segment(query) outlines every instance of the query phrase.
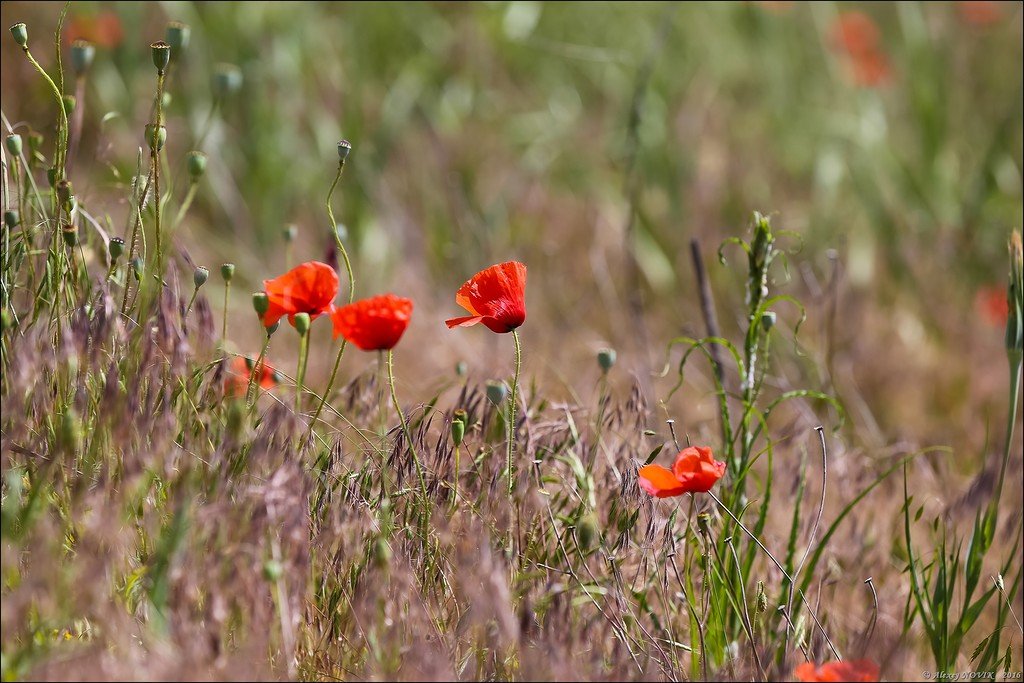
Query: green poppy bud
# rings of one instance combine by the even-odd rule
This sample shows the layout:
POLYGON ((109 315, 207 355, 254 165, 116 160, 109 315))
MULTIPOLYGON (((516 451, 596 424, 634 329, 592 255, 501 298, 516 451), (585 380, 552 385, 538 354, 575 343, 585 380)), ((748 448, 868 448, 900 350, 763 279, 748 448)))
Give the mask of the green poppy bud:
POLYGON ((703 512, 697 515, 697 524, 699 532, 706 537, 710 532, 710 525, 711 519, 710 514, 703 512))
POLYGON ((151 44, 152 58, 158 73, 163 73, 169 64, 171 52, 171 46, 166 42, 161 40, 151 44))
POLYGON ((226 263, 221 265, 221 275, 225 282, 230 282, 233 278, 235 269, 235 265, 232 263, 226 263))
POLYGON ((79 39, 72 43, 70 51, 70 61, 73 69, 76 75, 81 76, 88 72, 92 65, 95 55, 95 47, 89 42, 85 40, 79 39))
POLYGON ((20 221, 20 217, 18 211, 14 210, 7 210, 4 214, 4 224, 8 229, 12 229, 18 225, 20 221))
POLYGON ((243 81, 242 71, 236 66, 232 64, 221 63, 215 66, 213 78, 213 90, 216 97, 221 98, 234 94, 241 88, 243 81))
POLYGON ((466 426, 469 417, 464 409, 457 409, 453 414, 451 425, 451 433, 454 446, 460 446, 464 438, 466 426))
POLYGON ((135 257, 131 262, 131 266, 134 277, 136 281, 141 281, 142 277, 144 273, 144 260, 140 257, 135 257))
POLYGON ((253 307, 258 317, 262 319, 269 308, 269 300, 267 294, 261 291, 252 293, 252 299, 253 307))
POLYGON ((203 153, 199 151, 190 151, 187 155, 187 166, 188 172, 193 182, 196 181, 204 175, 207 163, 207 156, 203 153))
POLYGON ((112 262, 115 262, 123 255, 125 247, 125 241, 119 237, 112 237, 108 244, 108 253, 112 262))
POLYGON ((345 162, 351 152, 352 148, 351 143, 346 140, 342 140, 337 143, 337 149, 340 162, 345 162))
POLYGON ((486 383, 486 396, 495 406, 500 406, 507 396, 508 392, 507 386, 502 382, 492 380, 487 382, 486 383))
POLYGON ((778 317, 774 311, 765 311, 761 317, 761 327, 766 331, 772 329, 775 325, 778 317))
POLYGON ((10 134, 5 139, 5 145, 9 154, 14 157, 20 157, 23 147, 22 137, 17 134, 10 134))
POLYGON ((281 578, 284 570, 282 565, 279 561, 271 559, 263 563, 263 575, 266 580, 271 582, 275 582, 281 578))
POLYGON ((598 363, 603 372, 607 373, 614 365, 616 361, 617 355, 615 350, 611 348, 603 348, 598 351, 597 358, 598 363))
POLYGON ((198 289, 202 287, 207 281, 209 276, 209 272, 207 268, 200 266, 195 268, 193 276, 193 280, 195 288, 198 289))
POLYGON ((26 25, 23 23, 18 23, 10 27, 10 31, 15 40, 20 47, 27 50, 28 34, 26 25))
POLYGON ((175 60, 180 59, 181 55, 187 48, 189 44, 191 33, 190 26, 181 22, 173 21, 167 25, 165 33, 165 40, 169 44, 171 52, 171 58, 175 60))
MULTIPOLYGON (((267 334, 268 337, 272 336, 280 327, 280 319, 270 326, 266 328, 267 334)), ((275 374, 275 381, 281 382, 281 380, 279 375, 275 374)))
POLYGON ((301 312, 294 315, 294 327, 300 336, 305 336, 308 332, 310 327, 311 321, 309 314, 305 312, 301 312))
POLYGON ((166 127, 153 124, 147 124, 145 128, 147 145, 152 149, 161 150, 166 142, 167 134, 166 127))
POLYGON ((66 116, 69 116, 73 113, 77 105, 77 100, 75 96, 70 94, 65 94, 62 98, 62 104, 64 108, 66 116))

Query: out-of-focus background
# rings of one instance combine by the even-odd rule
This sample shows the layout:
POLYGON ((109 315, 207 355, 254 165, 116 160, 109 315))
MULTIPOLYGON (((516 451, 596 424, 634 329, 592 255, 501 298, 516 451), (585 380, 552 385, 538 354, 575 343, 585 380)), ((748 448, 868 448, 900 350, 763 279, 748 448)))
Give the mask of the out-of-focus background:
MULTIPOLYGON (((742 308, 743 254, 727 248, 728 267, 715 254, 725 237, 744 235, 754 209, 770 214, 777 229, 790 230, 793 252, 772 287, 803 300, 809 317, 772 373, 773 381, 836 393, 851 413, 850 439, 860 446, 949 444, 966 457, 957 466, 974 473, 989 430, 1005 419, 1005 358, 1002 351, 1007 236, 1022 220, 1022 14, 1020 2, 867 3, 787 2, 575 4, 516 1, 477 3, 71 3, 62 39, 87 38, 97 46, 96 62, 82 85, 83 135, 69 173, 77 194, 112 235, 124 235, 129 184, 152 107, 155 77, 148 50, 171 19, 191 25, 191 43, 168 80, 168 175, 174 182, 168 211, 175 213, 186 191, 185 152, 198 147, 209 154, 209 167, 175 240, 188 258, 214 272, 206 293, 220 316, 219 263, 238 265, 230 306, 232 348, 255 354, 261 335, 250 308, 249 293, 300 260, 326 259, 332 239, 323 203, 337 164, 335 143, 346 137, 354 148, 334 205, 355 265, 357 297, 391 290, 416 300, 413 323, 396 356, 403 389, 412 397, 449 382, 460 359, 478 379, 504 375, 511 367, 511 340, 479 329, 448 331, 441 321, 460 314, 453 293, 476 269, 515 257, 529 264, 528 319, 523 329, 525 376, 556 396, 591 392, 599 374, 593 353, 607 344, 620 352, 613 380, 625 386, 637 376, 653 399, 664 399, 677 377, 667 347, 672 336, 704 334, 688 242, 700 239, 724 333, 735 337, 742 308), (222 62, 237 65, 243 77, 240 91, 217 99, 213 83, 222 62), (298 229, 291 246, 282 235, 289 225, 298 229)), ((7 36, 2 45, 2 110, 12 127, 56 121, 47 89, 7 36)), ((23 20, 30 26, 32 50, 46 68, 54 67, 53 37, 60 6, 6 1, 0 10, 4 27, 23 20)), ((666 404, 670 414, 692 421, 712 418, 711 384, 699 374, 666 404)), ((317 325, 309 382, 321 387, 333 356, 327 324, 317 325)), ((291 335, 278 335, 270 360, 292 371, 291 335)), ((349 377, 374 359, 352 353, 342 363, 349 377)), ((799 314, 782 305, 778 314, 791 327, 799 314)))

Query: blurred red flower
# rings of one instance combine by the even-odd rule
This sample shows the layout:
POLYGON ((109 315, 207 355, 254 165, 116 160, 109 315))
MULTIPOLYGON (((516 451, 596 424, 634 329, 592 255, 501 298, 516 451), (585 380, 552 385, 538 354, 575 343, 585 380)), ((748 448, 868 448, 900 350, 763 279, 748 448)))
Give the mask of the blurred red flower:
POLYGON ((73 18, 69 23, 64 34, 65 43, 70 44, 79 39, 88 41, 100 47, 107 48, 113 48, 120 44, 123 38, 123 29, 119 18, 116 13, 107 11, 92 15, 80 15, 73 18))
POLYGON ((496 333, 508 333, 522 325, 526 317, 525 297, 526 275, 526 265, 516 261, 511 261, 491 266, 477 274, 459 288, 455 301, 473 315, 446 320, 446 325, 450 328, 457 326, 469 326, 481 323, 496 333))
POLYGON ((270 327, 287 314, 290 323, 294 324, 294 315, 303 312, 308 313, 312 319, 324 314, 331 314, 334 309, 333 302, 339 290, 339 279, 335 270, 325 263, 313 261, 301 264, 278 278, 264 280, 264 288, 268 298, 268 307, 263 319, 264 326, 270 327))
POLYGON ((796 667, 794 675, 799 681, 808 682, 871 682, 880 680, 880 671, 878 666, 870 660, 865 660, 829 662, 818 666, 811 662, 805 662, 796 667))
POLYGON ((830 32, 833 46, 837 49, 855 57, 875 52, 880 46, 880 31, 872 18, 863 12, 857 11, 846 11, 840 13, 832 25, 830 32))
POLYGON ((710 448, 698 446, 692 446, 684 449, 679 453, 671 470, 660 465, 650 464, 639 469, 639 484, 649 495, 660 498, 679 496, 685 493, 708 492, 724 474, 727 466, 724 462, 716 461, 710 448))
POLYGON ((398 343, 409 323, 414 303, 409 299, 390 294, 385 294, 362 300, 337 308, 332 315, 332 319, 335 338, 340 335, 364 351, 383 350, 390 350, 398 343))
MULTIPOLYGON (((236 356, 230 361, 224 381, 224 392, 226 396, 238 398, 246 395, 253 370, 254 363, 252 359, 236 356)), ((270 389, 277 385, 277 372, 270 366, 263 361, 258 377, 258 385, 265 389, 270 389)))
POLYGON ((1002 13, 999 2, 988 0, 971 0, 956 2, 958 13, 962 21, 979 27, 988 26, 999 21, 1002 17, 1002 13))
POLYGON ((852 81, 858 85, 868 87, 875 87, 883 85, 891 80, 892 72, 888 58, 883 52, 873 52, 864 55, 852 58, 849 64, 852 81))
POLYGON ((1007 297, 1007 290, 1005 286, 995 285, 990 285, 979 290, 976 295, 976 307, 985 321, 995 327, 1006 327, 1009 316, 1009 303, 1007 297))

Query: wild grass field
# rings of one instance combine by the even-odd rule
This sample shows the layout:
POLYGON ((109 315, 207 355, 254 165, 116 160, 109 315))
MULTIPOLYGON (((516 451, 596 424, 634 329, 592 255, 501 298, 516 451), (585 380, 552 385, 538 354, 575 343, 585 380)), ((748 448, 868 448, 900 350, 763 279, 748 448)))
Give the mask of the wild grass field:
POLYGON ((474 3, 4 2, 0 7, 2 167, 2 636, 2 680, 1022 680, 1022 420, 1021 416, 1024 33, 1021 2, 789 3, 550 3, 516 0, 474 3))

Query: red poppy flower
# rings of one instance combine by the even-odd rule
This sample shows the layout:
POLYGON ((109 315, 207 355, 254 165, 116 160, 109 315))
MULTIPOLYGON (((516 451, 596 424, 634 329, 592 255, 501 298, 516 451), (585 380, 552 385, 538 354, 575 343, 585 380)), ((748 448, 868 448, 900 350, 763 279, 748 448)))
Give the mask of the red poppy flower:
POLYGON ((858 11, 848 11, 839 13, 830 30, 833 46, 853 57, 863 56, 877 51, 880 43, 880 32, 873 19, 865 13, 858 11))
POLYGON ((116 13, 112 12, 102 12, 94 16, 83 15, 75 17, 69 24, 65 32, 65 41, 70 44, 79 39, 88 41, 100 47, 107 48, 113 48, 120 44, 123 38, 123 31, 121 23, 116 13))
POLYGON ((510 332, 522 325, 526 317, 525 297, 526 275, 526 265, 516 261, 510 261, 492 266, 476 274, 459 289, 455 301, 473 315, 446 320, 446 325, 450 328, 457 326, 470 326, 481 323, 496 333, 505 333, 510 332))
POLYGON ((1002 13, 999 2, 988 0, 971 0, 957 2, 957 8, 961 19, 967 23, 981 27, 990 25, 999 21, 1002 17, 1002 13))
MULTIPOLYGON (((253 370, 254 363, 251 359, 235 356, 230 363, 224 381, 224 394, 230 397, 241 397, 246 395, 253 370)), ((277 385, 277 372, 270 366, 263 361, 258 378, 258 385, 265 389, 270 389, 277 385)))
POLYGON ((976 296, 976 306, 985 321, 994 327, 1005 327, 1009 317, 1009 305, 1006 288, 998 285, 991 285, 979 290, 976 296))
POLYGON ((639 484, 649 495, 661 498, 672 497, 687 493, 708 492, 724 474, 726 469, 726 463, 714 460, 711 448, 692 446, 684 449, 679 453, 671 470, 660 465, 650 464, 639 469, 639 484))
POLYGON ((367 351, 392 349, 398 342, 409 324, 414 303, 409 299, 390 294, 386 294, 362 300, 337 308, 332 315, 335 339, 340 335, 361 349, 367 351))
POLYGON ((264 281, 264 288, 268 298, 268 308, 263 318, 264 325, 270 327, 286 314, 293 325, 295 314, 304 312, 309 314, 311 319, 334 312, 333 302, 338 293, 339 285, 338 274, 328 265, 320 262, 312 261, 301 264, 280 277, 264 281))
POLYGON ((868 87, 875 87, 883 85, 891 80, 892 72, 888 58, 884 53, 878 51, 852 57, 850 61, 849 68, 853 82, 858 85, 868 87))
POLYGON ((856 682, 871 682, 880 680, 880 669, 873 661, 865 660, 829 662, 818 666, 811 662, 805 662, 796 667, 794 675, 799 681, 808 682, 839 682, 843 681, 856 682))

